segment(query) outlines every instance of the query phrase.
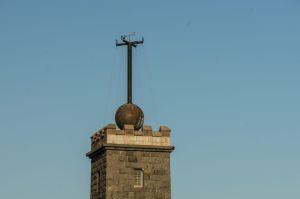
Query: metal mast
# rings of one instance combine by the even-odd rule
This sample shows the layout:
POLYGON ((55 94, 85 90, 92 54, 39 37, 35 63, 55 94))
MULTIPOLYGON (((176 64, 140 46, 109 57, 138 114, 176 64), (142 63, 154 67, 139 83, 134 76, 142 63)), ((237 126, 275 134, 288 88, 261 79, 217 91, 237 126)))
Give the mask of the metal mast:
POLYGON ((144 38, 141 39, 143 40, 137 41, 131 41, 126 39, 126 35, 122 35, 124 36, 121 36, 121 41, 120 43, 117 39, 116 42, 116 46, 122 46, 126 45, 127 47, 127 102, 128 104, 132 104, 132 47, 137 47, 137 45, 142 44, 143 44, 144 40, 144 38))

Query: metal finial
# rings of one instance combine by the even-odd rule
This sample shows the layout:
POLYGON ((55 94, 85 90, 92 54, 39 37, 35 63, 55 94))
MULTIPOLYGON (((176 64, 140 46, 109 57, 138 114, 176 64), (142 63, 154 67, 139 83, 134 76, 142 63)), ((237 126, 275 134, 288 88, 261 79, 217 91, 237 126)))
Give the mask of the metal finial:
POLYGON ((125 124, 133 125, 135 130, 139 130, 142 127, 144 119, 144 115, 142 109, 141 109, 136 105, 132 103, 132 47, 137 47, 137 45, 144 43, 144 38, 141 39, 143 40, 132 41, 130 40, 130 36, 136 34, 134 33, 130 33, 132 34, 122 35, 121 37, 121 41, 116 40, 116 46, 127 46, 127 99, 127 104, 120 106, 116 112, 115 117, 116 123, 120 129, 123 129, 125 124))

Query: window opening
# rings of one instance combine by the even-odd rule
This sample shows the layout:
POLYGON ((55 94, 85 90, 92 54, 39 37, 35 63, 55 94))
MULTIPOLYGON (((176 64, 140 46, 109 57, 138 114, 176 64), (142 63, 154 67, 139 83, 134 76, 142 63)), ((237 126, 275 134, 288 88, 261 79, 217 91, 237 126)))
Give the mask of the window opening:
POLYGON ((135 169, 135 178, 134 187, 143 187, 143 170, 141 169, 135 169))

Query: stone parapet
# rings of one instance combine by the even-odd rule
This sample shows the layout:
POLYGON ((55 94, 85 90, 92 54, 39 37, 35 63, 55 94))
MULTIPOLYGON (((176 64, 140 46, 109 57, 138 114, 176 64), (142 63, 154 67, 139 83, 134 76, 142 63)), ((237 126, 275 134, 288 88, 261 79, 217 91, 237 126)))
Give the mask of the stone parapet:
POLYGON ((106 144, 111 144, 132 145, 155 146, 171 146, 170 139, 170 134, 171 130, 165 126, 161 126, 158 131, 153 131, 151 126, 144 125, 142 129, 138 131, 135 131, 133 125, 125 125, 123 130, 117 129, 115 124, 109 124, 92 135, 91 140, 91 146, 92 150, 100 147, 106 144))

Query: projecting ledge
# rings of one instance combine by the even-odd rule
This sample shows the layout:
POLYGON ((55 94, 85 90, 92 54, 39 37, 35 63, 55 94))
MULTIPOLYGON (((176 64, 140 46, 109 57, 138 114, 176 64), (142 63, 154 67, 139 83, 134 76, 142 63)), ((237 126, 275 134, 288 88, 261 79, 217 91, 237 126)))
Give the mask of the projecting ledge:
POLYGON ((96 148, 87 153, 86 156, 90 158, 94 157, 97 154, 103 151, 109 150, 113 150, 130 151, 135 151, 154 152, 166 152, 170 153, 176 148, 173 146, 156 146, 138 145, 114 144, 103 144, 103 145, 96 148))

